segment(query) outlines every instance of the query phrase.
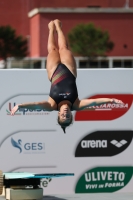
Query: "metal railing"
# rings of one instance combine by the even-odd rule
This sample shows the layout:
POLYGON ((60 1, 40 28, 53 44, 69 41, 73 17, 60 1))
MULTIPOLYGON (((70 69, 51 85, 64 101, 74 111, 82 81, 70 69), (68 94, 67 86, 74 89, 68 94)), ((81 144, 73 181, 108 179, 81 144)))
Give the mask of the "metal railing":
MULTIPOLYGON (((75 61, 76 61, 77 68, 133 68, 133 57, 108 57, 102 58, 104 57, 99 57, 96 59, 90 60, 86 57, 75 57, 75 61)), ((46 57, 41 57, 35 58, 27 57, 25 58, 20 60, 13 58, 8 58, 7 61, 7 67, 8 69, 13 68, 30 69, 45 69, 46 67, 46 57)))

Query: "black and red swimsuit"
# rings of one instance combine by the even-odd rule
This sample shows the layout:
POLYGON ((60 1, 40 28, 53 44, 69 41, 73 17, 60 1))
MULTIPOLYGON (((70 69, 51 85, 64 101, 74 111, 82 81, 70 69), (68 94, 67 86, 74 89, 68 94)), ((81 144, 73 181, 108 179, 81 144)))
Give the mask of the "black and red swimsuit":
POLYGON ((77 99, 78 95, 76 84, 76 79, 75 77, 65 65, 60 63, 57 67, 55 71, 52 76, 51 81, 52 85, 51 83, 50 95, 49 95, 56 103, 58 108, 58 105, 61 101, 66 100, 70 101, 72 106, 76 99, 77 99))

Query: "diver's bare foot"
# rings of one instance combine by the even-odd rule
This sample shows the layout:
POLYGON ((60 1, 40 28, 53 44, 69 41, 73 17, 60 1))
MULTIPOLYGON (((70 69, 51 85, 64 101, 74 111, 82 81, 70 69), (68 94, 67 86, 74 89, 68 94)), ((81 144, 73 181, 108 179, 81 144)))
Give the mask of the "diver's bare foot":
POLYGON ((55 21, 54 19, 55 28, 56 26, 56 31, 60 30, 61 28, 62 30, 62 24, 60 20, 56 19, 55 21))
POLYGON ((54 21, 50 21, 48 25, 49 30, 54 30, 54 21))

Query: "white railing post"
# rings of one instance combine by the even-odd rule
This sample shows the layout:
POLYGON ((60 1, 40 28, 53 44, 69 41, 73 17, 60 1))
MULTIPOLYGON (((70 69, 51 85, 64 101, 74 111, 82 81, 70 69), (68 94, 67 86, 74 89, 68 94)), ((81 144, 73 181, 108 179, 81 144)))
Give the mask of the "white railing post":
POLYGON ((7 69, 10 69, 11 67, 11 63, 12 59, 10 58, 8 58, 7 61, 7 69))
POLYGON ((113 59, 112 58, 108 58, 109 64, 109 68, 113 68, 113 59))
POLYGON ((47 59, 43 58, 42 57, 41 64, 41 69, 45 69, 46 68, 45 65, 45 60, 47 59))

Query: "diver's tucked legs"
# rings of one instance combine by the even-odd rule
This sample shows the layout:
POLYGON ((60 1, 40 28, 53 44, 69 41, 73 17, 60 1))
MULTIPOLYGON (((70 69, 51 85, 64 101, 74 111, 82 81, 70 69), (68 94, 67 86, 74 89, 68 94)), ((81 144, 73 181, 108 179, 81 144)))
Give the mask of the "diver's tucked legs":
POLYGON ((54 35, 54 23, 52 20, 48 25, 49 30, 48 43, 47 49, 48 49, 47 63, 46 66, 47 71, 49 80, 50 80, 52 75, 53 75, 54 72, 57 67, 57 66, 61 61, 60 62, 60 57, 59 52, 56 46, 54 35))
POLYGON ((68 45, 64 34, 62 30, 61 23, 57 18, 55 21, 54 19, 54 23, 56 27, 56 29, 58 36, 58 41, 59 51, 61 63, 65 64, 70 71, 72 72, 75 77, 77 76, 77 72, 76 63, 72 53, 68 48, 68 45))

